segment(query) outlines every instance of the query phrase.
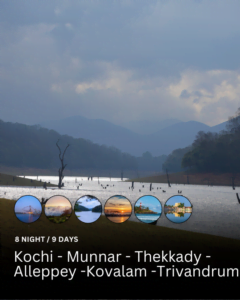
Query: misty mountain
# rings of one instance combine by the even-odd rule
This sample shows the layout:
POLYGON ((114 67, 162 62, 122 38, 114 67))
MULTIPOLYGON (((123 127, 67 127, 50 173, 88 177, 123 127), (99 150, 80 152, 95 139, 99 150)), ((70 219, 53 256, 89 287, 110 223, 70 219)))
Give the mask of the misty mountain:
POLYGON ((196 134, 200 131, 206 131, 204 132, 210 131, 211 127, 202 123, 194 121, 190 121, 188 122, 184 122, 173 125, 163 129, 158 132, 148 136, 148 142, 151 146, 152 152, 149 150, 153 155, 156 155, 156 150, 154 149, 158 149, 163 153, 169 154, 174 150, 180 148, 184 148, 192 144, 195 138, 196 134))
POLYGON ((113 147, 101 146, 90 141, 80 138, 76 138, 66 135, 61 135, 55 131, 40 127, 36 125, 32 126, 16 123, 4 122, 0 120, 0 165, 4 166, 22 168, 57 169, 60 167, 59 151, 55 143, 59 140, 59 145, 63 152, 67 144, 71 146, 67 149, 64 161, 67 165, 67 169, 74 170, 74 169, 117 170, 137 170, 137 162, 136 158, 113 147))
POLYGON ((155 133, 162 129, 175 124, 183 122, 177 119, 166 119, 168 120, 158 121, 150 121, 146 120, 138 121, 132 121, 128 122, 123 125, 122 126, 136 133, 141 134, 150 134, 155 133))
MULTIPOLYGON (((227 122, 211 127, 200 122, 193 121, 185 122, 181 122, 165 127, 154 133, 148 135, 136 133, 121 126, 115 125, 107 121, 99 119, 92 120, 81 116, 75 116, 59 120, 51 121, 40 124, 49 129, 55 130, 61 134, 67 134, 74 137, 88 139, 97 144, 109 146, 113 146, 124 152, 130 153, 131 155, 140 156, 145 152, 148 151, 154 156, 166 155, 170 154, 173 150, 180 148, 184 148, 192 144, 198 131, 206 131, 218 132, 224 129, 227 122)), ((166 125, 168 121, 171 123, 178 120, 166 120, 162 122, 162 126, 166 125)), ((145 121, 138 123, 143 126, 145 121)))
POLYGON ((121 149, 127 149, 127 153, 137 153, 142 156, 143 151, 136 151, 136 146, 141 140, 141 135, 135 133, 123 127, 116 125, 104 120, 100 119, 88 119, 84 117, 80 116, 74 116, 68 118, 46 122, 39 124, 43 127, 54 130, 61 134, 66 134, 76 138, 81 138, 89 140, 100 145, 112 146, 121 149))
POLYGON ((219 124, 212 127, 211 127, 209 131, 218 133, 219 132, 223 130, 226 130, 226 126, 228 121, 226 121, 224 122, 219 124))

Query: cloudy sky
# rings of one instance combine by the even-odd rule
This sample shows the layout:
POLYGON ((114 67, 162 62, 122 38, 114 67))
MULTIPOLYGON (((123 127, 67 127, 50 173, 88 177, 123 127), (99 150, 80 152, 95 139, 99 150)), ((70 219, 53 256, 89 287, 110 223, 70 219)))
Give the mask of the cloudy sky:
POLYGON ((195 120, 210 125, 215 125, 227 120, 229 116, 233 115, 240 105, 240 20, 239 16, 240 0, 115 0, 50 0, 0 0, 0 99, 1 103, 0 116, 1 120, 31 124, 35 124, 54 119, 59 119, 76 115, 80 115, 90 118, 101 118, 120 125, 131 120, 151 120, 155 121, 174 118, 184 121, 195 120))

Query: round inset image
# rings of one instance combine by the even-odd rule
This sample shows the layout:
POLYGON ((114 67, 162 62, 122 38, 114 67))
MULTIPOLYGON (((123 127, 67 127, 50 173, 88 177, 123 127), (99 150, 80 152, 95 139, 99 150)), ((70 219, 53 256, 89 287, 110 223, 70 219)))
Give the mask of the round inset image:
POLYGON ((21 221, 25 223, 32 223, 36 221, 40 216, 42 212, 42 207, 40 202, 36 197, 28 195, 24 196, 22 196, 22 197, 18 199, 15 205, 14 210, 16 217, 21 221))
POLYGON ((79 220, 85 223, 92 223, 99 219, 100 215, 101 217, 102 209, 102 205, 100 201, 95 197, 93 196, 87 195, 78 199, 75 204, 74 209, 75 214, 79 220))
POLYGON ((164 212, 167 218, 171 221, 175 223, 182 223, 188 220, 190 217, 192 213, 192 205, 188 199, 186 197, 177 195, 172 197, 167 200, 164 206, 164 212))
POLYGON ((162 211, 162 207, 160 201, 155 197, 150 195, 146 195, 138 199, 136 203, 135 202, 134 210, 136 217, 141 221, 145 223, 153 223, 157 222, 157 221, 161 215, 162 211))
POLYGON ((111 221, 115 223, 122 223, 126 221, 131 215, 132 211, 132 207, 130 201, 125 197, 120 195, 116 195, 108 199, 106 203, 104 208, 104 212, 107 218, 111 221))
POLYGON ((50 198, 49 198, 46 203, 45 206, 45 214, 48 219, 52 222, 57 223, 63 223, 69 219, 72 213, 72 207, 70 202, 66 197, 62 196, 54 196, 50 198))

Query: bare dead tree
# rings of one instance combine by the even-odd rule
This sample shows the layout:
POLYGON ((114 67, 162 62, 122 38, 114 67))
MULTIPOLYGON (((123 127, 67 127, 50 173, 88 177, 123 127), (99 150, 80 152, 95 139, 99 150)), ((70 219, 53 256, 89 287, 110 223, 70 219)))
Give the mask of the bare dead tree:
POLYGON ((167 169, 166 168, 166 172, 167 178, 168 186, 171 187, 169 179, 169 177, 167 169))
POLYGON ((240 199, 238 193, 236 193, 237 198, 240 205, 240 199))
POLYGON ((59 140, 58 140, 56 144, 57 148, 58 146, 59 152, 59 158, 61 162, 61 166, 58 171, 59 175, 59 181, 58 186, 60 189, 63 185, 62 181, 64 177, 63 174, 63 172, 65 168, 67 165, 66 163, 64 166, 64 156, 68 147, 71 145, 69 144, 67 145, 63 153, 63 155, 60 148, 58 144, 59 140))
POLYGON ((232 187, 234 191, 235 189, 235 180, 237 176, 237 174, 233 172, 232 175, 231 180, 232 178, 232 187))

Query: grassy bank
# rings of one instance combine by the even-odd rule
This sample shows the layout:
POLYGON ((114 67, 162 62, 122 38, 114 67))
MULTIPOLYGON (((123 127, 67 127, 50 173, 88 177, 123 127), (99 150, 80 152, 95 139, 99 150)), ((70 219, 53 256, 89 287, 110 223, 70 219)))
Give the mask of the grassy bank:
MULTIPOLYGON (((177 173, 170 173, 169 176, 170 183, 177 184, 186 184, 209 185, 215 185, 232 186, 232 177, 234 177, 234 182, 235 186, 240 186, 240 174, 236 174, 234 175, 230 173, 219 174, 209 173, 189 173, 179 172, 177 173)), ((168 183, 166 174, 162 175, 157 175, 139 178, 135 178, 127 181, 143 182, 156 183, 168 183)))
MULTIPOLYGON (((15 176, 11 175, 5 174, 0 173, 0 186, 37 186, 43 186, 44 182, 39 181, 15 176)), ((55 185, 48 183, 47 182, 47 187, 53 187, 57 185, 55 185)))

